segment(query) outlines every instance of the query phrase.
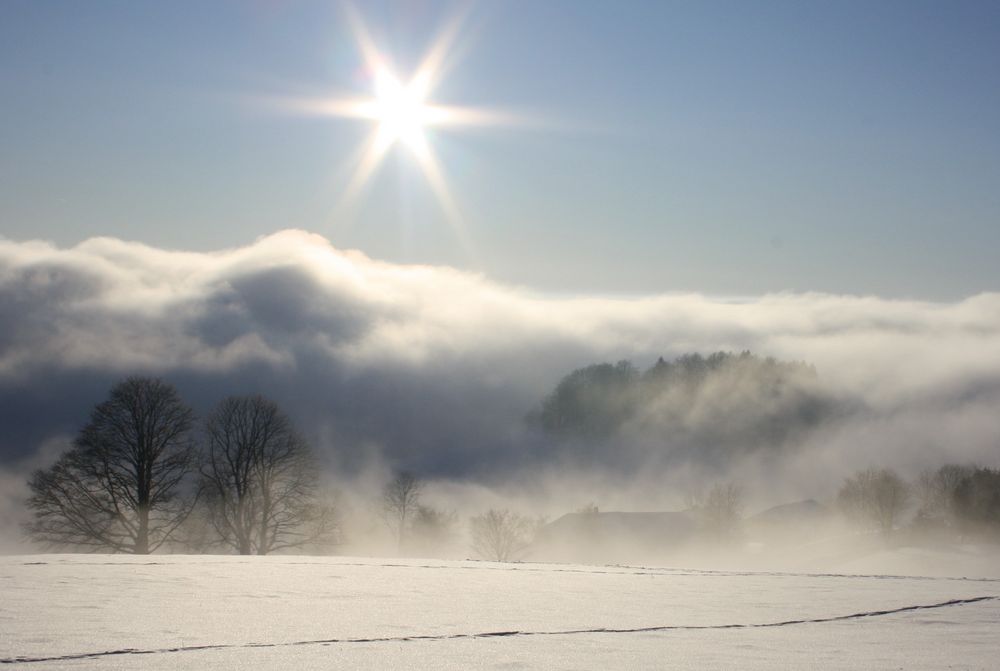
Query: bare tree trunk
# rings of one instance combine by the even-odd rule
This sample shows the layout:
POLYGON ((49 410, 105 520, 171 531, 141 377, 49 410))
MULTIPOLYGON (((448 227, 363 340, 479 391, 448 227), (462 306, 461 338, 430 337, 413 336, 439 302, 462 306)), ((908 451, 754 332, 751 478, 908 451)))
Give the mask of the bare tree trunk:
POLYGON ((138 519, 137 530, 133 553, 144 555, 149 554, 149 510, 148 506, 143 506, 138 509, 137 514, 138 519))
POLYGON ((249 538, 244 538, 239 539, 239 554, 244 555, 249 555, 253 553, 251 544, 249 538))
POLYGON ((261 487, 264 489, 261 520, 259 525, 257 550, 259 555, 265 555, 269 553, 270 549, 269 535, 271 504, 269 494, 269 485, 266 484, 261 487))

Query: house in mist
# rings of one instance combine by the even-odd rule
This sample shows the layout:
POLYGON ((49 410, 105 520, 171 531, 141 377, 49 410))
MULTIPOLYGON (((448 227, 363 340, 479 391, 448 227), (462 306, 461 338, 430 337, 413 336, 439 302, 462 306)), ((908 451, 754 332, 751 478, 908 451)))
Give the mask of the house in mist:
POLYGON ((800 546, 813 543, 822 538, 834 536, 845 531, 838 526, 842 521, 836 510, 813 499, 809 499, 775 506, 745 518, 741 524, 745 540, 769 548, 800 546))
POLYGON ((695 509, 671 512, 600 512, 595 508, 567 514, 544 526, 539 532, 531 549, 533 560, 596 563, 630 563, 672 560, 687 561, 694 557, 703 559, 707 556, 730 557, 734 553, 750 556, 757 553, 810 544, 823 537, 834 535, 832 527, 839 519, 830 508, 812 500, 807 500, 775 506, 742 519, 723 538, 703 511, 695 509))
POLYGON ((596 508, 583 511, 566 514, 543 527, 539 532, 531 550, 531 557, 536 560, 584 562, 594 563, 629 562, 660 558, 672 554, 695 539, 701 526, 695 511, 659 512, 599 512, 596 508))

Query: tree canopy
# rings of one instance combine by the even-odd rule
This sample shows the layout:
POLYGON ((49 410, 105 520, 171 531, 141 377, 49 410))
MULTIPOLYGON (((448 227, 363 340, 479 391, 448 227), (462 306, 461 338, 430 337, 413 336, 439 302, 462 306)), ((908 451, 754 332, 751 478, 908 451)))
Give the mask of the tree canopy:
POLYGON ((807 364, 759 357, 749 353, 716 352, 710 355, 688 354, 667 362, 662 357, 644 372, 628 361, 588 365, 566 375, 528 418, 530 423, 558 442, 581 444, 615 441, 625 447, 631 444, 659 444, 663 451, 697 449, 703 458, 711 451, 747 450, 762 447, 779 447, 798 434, 816 425, 838 412, 839 402, 821 386, 816 370, 807 364))

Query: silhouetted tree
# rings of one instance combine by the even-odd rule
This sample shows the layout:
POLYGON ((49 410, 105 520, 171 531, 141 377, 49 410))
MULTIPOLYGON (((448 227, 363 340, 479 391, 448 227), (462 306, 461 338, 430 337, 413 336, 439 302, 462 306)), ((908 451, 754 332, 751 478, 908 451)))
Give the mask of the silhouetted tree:
POLYGON ((485 513, 474 517, 470 520, 472 541, 472 549, 481 557, 488 560, 502 562, 514 561, 522 556, 532 542, 540 525, 539 521, 506 510, 491 509, 485 513))
POLYGON ((607 363, 591 365, 577 370, 564 377, 550 396, 546 398, 540 410, 533 418, 546 431, 554 435, 599 439, 608 437, 634 412, 639 374, 631 362, 623 360, 614 365, 607 363))
POLYGON ((717 352, 706 356, 689 353, 669 362, 661 358, 642 374, 628 361, 597 364, 580 368, 563 377, 538 408, 529 413, 526 420, 559 442, 570 441, 575 449, 621 437, 622 449, 615 454, 619 461, 629 457, 630 443, 664 438, 668 451, 696 453, 702 462, 723 461, 727 453, 758 449, 777 450, 832 415, 848 410, 848 405, 822 388, 814 368, 805 364, 758 357, 746 352, 738 353, 717 352))
POLYGON ((319 503, 317 471, 312 451, 288 418, 273 401, 258 395, 226 398, 216 407, 206 422, 207 447, 201 467, 202 488, 210 520, 220 539, 241 554, 265 555, 280 550, 334 542, 337 526, 333 508, 319 503))
POLYGON ((51 546, 78 546, 98 550, 144 554, 154 551, 170 539, 192 510, 194 499, 183 495, 182 483, 193 467, 195 454, 190 432, 194 419, 191 409, 183 403, 173 387, 159 378, 131 377, 111 388, 109 399, 93 408, 89 422, 80 432, 71 448, 61 456, 52 467, 34 472, 29 484, 31 495, 27 503, 34 516, 25 528, 33 539, 51 546))
POLYGON ((953 526, 955 522, 955 505, 956 495, 963 481, 974 473, 975 469, 970 466, 950 464, 941 467, 936 471, 924 471, 920 476, 917 483, 917 492, 920 502, 918 514, 920 521, 925 524, 934 524, 944 526, 953 526))
POLYGON ((893 471, 886 469, 868 469, 858 472, 845 480, 838 494, 838 501, 842 509, 851 517, 863 523, 873 525, 884 535, 889 537, 905 510, 910 497, 908 485, 893 471))
POLYGON ((423 482, 409 472, 402 472, 384 486, 382 494, 381 509, 382 517, 396 541, 398 550, 402 550, 408 526, 413 516, 417 513, 423 486, 423 482))
POLYGON ((707 530, 712 534, 721 539, 731 539, 736 536, 739 531, 743 512, 743 489, 736 483, 715 484, 710 490, 701 505, 701 510, 707 530))
POLYGON ((1000 533, 1000 470, 985 468, 976 468, 964 478, 955 489, 954 504, 955 513, 964 533, 1000 533))

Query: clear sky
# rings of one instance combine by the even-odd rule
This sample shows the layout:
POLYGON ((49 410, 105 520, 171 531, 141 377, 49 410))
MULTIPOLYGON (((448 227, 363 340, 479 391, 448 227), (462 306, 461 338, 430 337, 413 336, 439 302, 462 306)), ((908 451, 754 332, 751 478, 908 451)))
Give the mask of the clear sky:
POLYGON ((341 3, 276 1, 194 2, 5 0, 0 9, 0 234, 15 240, 41 237, 65 246, 99 234, 199 251, 241 245, 280 228, 297 227, 320 233, 336 244, 387 261, 453 265, 544 292, 641 294, 690 290, 730 296, 806 290, 950 299, 1000 287, 1000 4, 993 2, 549 2, 509 0, 462 5, 426 1, 366 2, 357 7, 378 48, 391 54, 401 76, 409 76, 450 18, 468 11, 431 102, 495 110, 517 116, 516 125, 429 129, 430 142, 460 212, 465 245, 405 146, 393 146, 351 208, 342 204, 357 150, 371 129, 370 121, 296 114, 274 102, 282 98, 370 95, 371 84, 341 3))

